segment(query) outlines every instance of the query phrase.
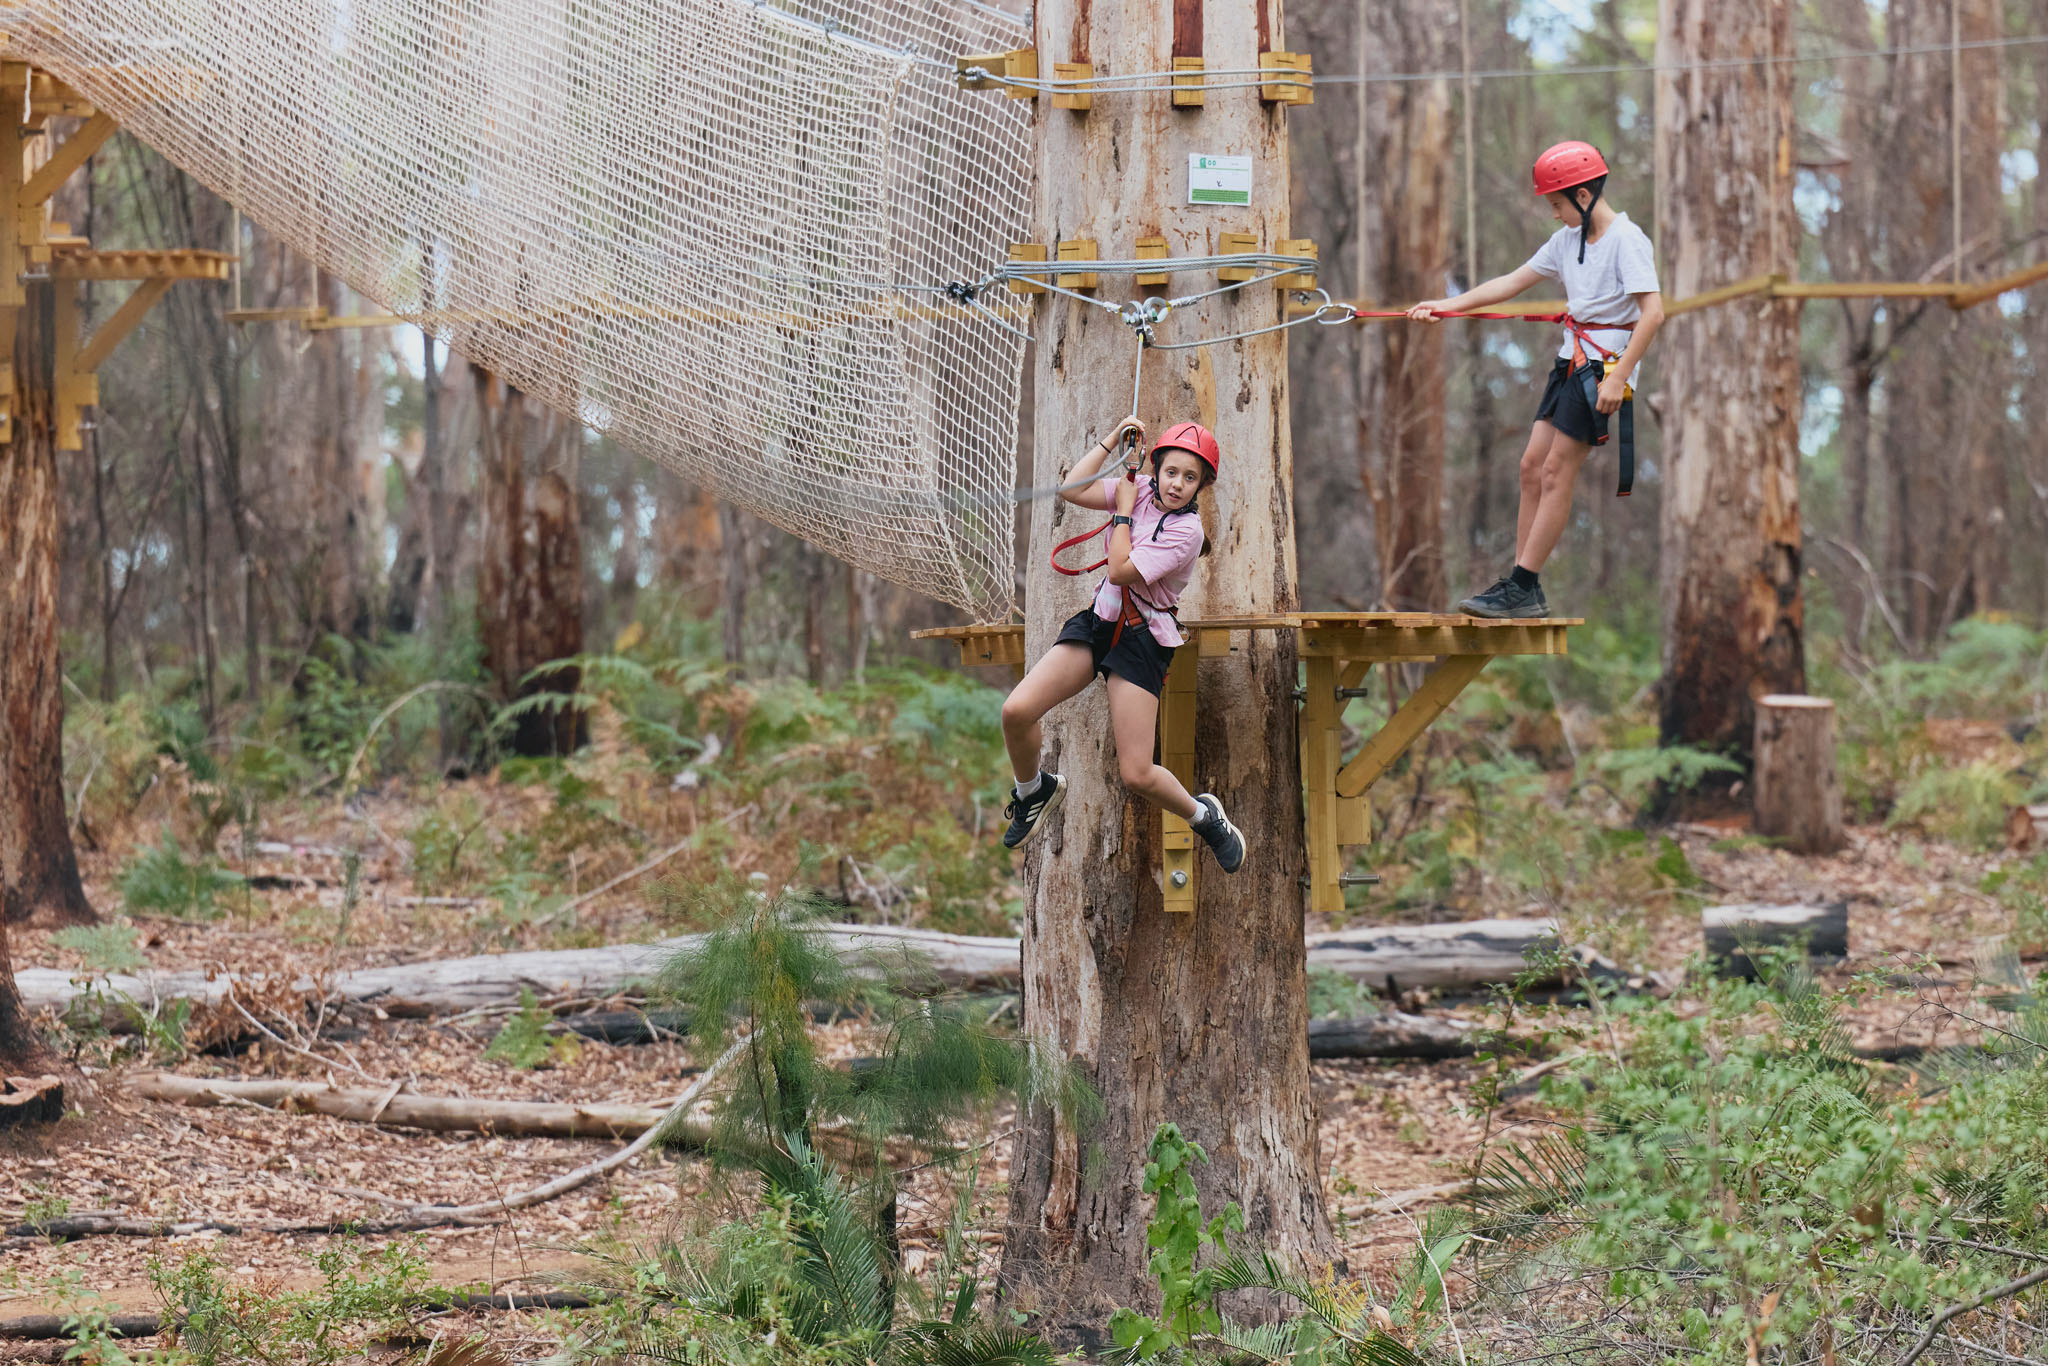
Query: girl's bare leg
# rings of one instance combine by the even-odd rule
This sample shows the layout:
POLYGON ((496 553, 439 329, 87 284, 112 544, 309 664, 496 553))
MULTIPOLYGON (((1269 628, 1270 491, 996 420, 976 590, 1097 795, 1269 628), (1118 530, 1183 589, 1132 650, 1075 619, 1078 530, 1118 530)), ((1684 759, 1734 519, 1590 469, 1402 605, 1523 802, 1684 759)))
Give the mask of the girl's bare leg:
POLYGON ((1083 691, 1093 678, 1092 655, 1086 647, 1071 642, 1054 645, 1014 688, 1002 706, 1002 727, 1016 782, 1021 786, 1037 780, 1042 750, 1042 718, 1049 710, 1083 691))
POLYGON ((1570 516, 1576 479, 1590 450, 1590 445, 1556 433, 1541 467, 1540 501, 1536 515, 1521 543, 1517 562, 1532 572, 1540 572, 1561 538, 1570 516))
POLYGON ((1518 510, 1516 542, 1516 562, 1532 569, 1537 568, 1522 558, 1541 504, 1544 463, 1559 432, 1548 420, 1538 420, 1533 425, 1519 465, 1520 496, 1518 510))
POLYGON ((1188 819, 1200 809, 1192 796, 1169 770, 1153 762, 1157 725, 1158 698, 1138 685, 1113 674, 1107 680, 1113 734, 1123 783, 1156 805, 1188 819))

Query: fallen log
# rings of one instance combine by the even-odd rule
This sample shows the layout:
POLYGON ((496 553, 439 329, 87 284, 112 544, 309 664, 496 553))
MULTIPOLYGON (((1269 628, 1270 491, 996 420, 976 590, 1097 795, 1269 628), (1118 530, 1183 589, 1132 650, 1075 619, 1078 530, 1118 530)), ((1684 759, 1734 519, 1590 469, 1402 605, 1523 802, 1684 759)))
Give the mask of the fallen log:
POLYGON ((1841 962, 1848 954, 1848 907, 1846 901, 1825 906, 1740 904, 1707 907, 1701 912, 1702 936, 1707 955, 1724 975, 1754 977, 1757 970, 1747 950, 1804 945, 1811 960, 1819 962, 1841 962))
MULTIPOLYGON (((524 990, 542 999, 609 996, 652 978, 667 959, 702 936, 681 936, 656 942, 586 949, 490 954, 342 973, 324 982, 327 1000, 372 1006, 388 1016, 418 1018, 458 1014, 517 1001, 524 990)), ((1362 926, 1307 936, 1309 968, 1339 972, 1390 996, 1415 988, 1452 990, 1510 981, 1529 970, 1531 957, 1560 960, 1556 926, 1549 920, 1496 919, 1439 924, 1362 926)), ((950 935, 912 928, 834 924, 824 930, 841 953, 867 959, 869 971, 908 970, 918 959, 940 985, 957 990, 1014 989, 1020 976, 1020 946, 1016 939, 950 935)), ((224 999, 235 978, 201 973, 119 974, 86 983, 59 969, 26 969, 16 974, 17 987, 30 1011, 63 1009, 89 992, 98 992, 108 1025, 120 1028, 133 1008, 179 998, 210 1004, 224 999)), ((1581 949, 1568 952, 1597 975, 1611 975, 1612 969, 1581 949)), ((323 987, 308 976, 293 984, 310 998, 323 987)), ((1555 969, 1539 974, 1538 983, 1557 981, 1555 969)))
MULTIPOLYGON (((340 973, 325 983, 327 1000, 372 1005, 390 1016, 421 1017, 455 1013, 519 999, 523 990, 544 998, 560 995, 606 996, 653 977, 672 955, 701 941, 701 935, 686 935, 654 942, 585 949, 491 954, 340 973)), ((824 930, 841 954, 869 958, 875 971, 920 961, 943 985, 958 989, 1016 982, 1021 967, 1016 939, 948 935, 912 928, 834 924, 824 930)), ((224 999, 233 978, 197 972, 117 974, 87 982, 63 970, 30 968, 16 973, 16 986, 28 1011, 59 1010, 95 990, 105 1002, 109 1024, 125 1020, 129 1002, 142 1006, 178 998, 208 1004, 224 999)), ((306 976, 292 985, 311 997, 321 986, 306 976)))
POLYGON ((1476 1050, 1471 1027, 1451 1019, 1388 1011, 1368 1017, 1349 1019, 1311 1019, 1307 1028, 1310 1059, 1378 1058, 1440 1059, 1469 1056, 1476 1050))
MULTIPOLYGON (((525 1102, 422 1095, 399 1091, 340 1087, 320 1082, 200 1079, 155 1071, 127 1079, 126 1089, 141 1097, 200 1107, 243 1102, 273 1109, 310 1112, 387 1127, 534 1137, 619 1139, 637 1137, 663 1118, 669 1107, 622 1104, 525 1102)), ((702 1125, 678 1124, 674 1136, 686 1143, 701 1143, 708 1132, 702 1125)))

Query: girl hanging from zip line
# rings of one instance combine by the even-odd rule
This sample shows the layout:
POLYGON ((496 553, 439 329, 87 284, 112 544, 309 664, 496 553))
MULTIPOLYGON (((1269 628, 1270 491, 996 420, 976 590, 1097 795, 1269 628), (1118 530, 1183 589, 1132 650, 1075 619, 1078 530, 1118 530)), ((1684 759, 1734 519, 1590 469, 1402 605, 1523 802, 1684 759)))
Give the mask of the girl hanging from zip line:
POLYGON ((1600 151, 1584 141, 1566 141, 1546 149, 1532 165, 1533 186, 1561 225, 1523 266, 1452 298, 1424 301, 1407 310, 1410 318, 1434 323, 1440 314, 1482 310, 1516 296, 1545 277, 1563 284, 1568 308, 1565 337, 1541 398, 1521 462, 1515 562, 1507 576, 1457 605, 1457 611, 1487 618, 1541 618, 1551 614, 1538 574, 1561 539, 1571 514, 1575 480, 1592 446, 1607 441, 1608 416, 1621 411, 1621 493, 1626 496, 1633 478, 1631 378, 1665 319, 1653 250, 1649 236, 1602 197, 1609 171, 1600 151))
POLYGON ((1186 421, 1168 429, 1150 453, 1150 478, 1138 478, 1145 426, 1132 416, 1092 449, 1075 467, 1059 497, 1078 507, 1114 513, 1107 528, 1106 572, 1090 606, 1068 619, 1053 645, 1011 692, 1002 709, 1003 732, 1015 779, 1003 843, 1014 849, 1029 841, 1062 802, 1067 784, 1061 775, 1041 772, 1042 719, 1052 708, 1084 691, 1097 675, 1104 676, 1121 781, 1151 803, 1182 817, 1212 850, 1224 872, 1235 873, 1244 862, 1245 842, 1214 794, 1191 795, 1169 770, 1153 761, 1159 699, 1174 651, 1185 643, 1175 609, 1206 543, 1195 500, 1217 476, 1221 453, 1213 435, 1201 425, 1186 421), (1120 472, 1112 464, 1115 449, 1128 433, 1132 439, 1130 463, 1120 472), (1101 481, 1081 484, 1101 472, 1101 481))

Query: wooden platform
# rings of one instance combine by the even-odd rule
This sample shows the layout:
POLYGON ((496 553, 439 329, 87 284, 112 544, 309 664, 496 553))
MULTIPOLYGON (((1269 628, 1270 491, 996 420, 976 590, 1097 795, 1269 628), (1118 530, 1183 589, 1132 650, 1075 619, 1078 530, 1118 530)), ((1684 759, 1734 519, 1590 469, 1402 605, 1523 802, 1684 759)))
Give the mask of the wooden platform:
MULTIPOLYGON (((1254 631, 1296 631, 1303 668, 1299 725, 1311 910, 1334 913, 1343 909, 1343 847, 1371 842, 1369 789, 1497 655, 1565 655, 1568 628, 1584 624, 1577 618, 1495 620, 1455 614, 1314 612, 1183 620, 1183 630, 1195 648, 1177 651, 1160 703, 1160 762, 1192 789, 1198 659, 1228 656, 1254 631), (1442 661, 1354 754, 1344 755, 1342 713, 1374 664, 1442 661)), ((963 666, 1009 666, 1020 676, 1025 662, 1024 626, 1012 622, 915 631, 914 638, 954 640, 963 666)), ((1193 911, 1195 889, 1195 839, 1184 821, 1162 812, 1162 886, 1167 910, 1193 911)))

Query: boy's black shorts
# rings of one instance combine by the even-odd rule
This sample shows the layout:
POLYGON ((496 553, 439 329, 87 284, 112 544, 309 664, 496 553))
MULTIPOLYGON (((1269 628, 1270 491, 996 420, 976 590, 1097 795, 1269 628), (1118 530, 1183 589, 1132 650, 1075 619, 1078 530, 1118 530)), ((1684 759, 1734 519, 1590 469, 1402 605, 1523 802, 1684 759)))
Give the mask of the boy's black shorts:
POLYGON ((1161 694, 1175 648, 1161 645, 1144 624, 1127 625, 1113 648, 1110 642, 1117 626, 1114 620, 1104 621, 1088 607, 1070 617, 1063 625, 1055 643, 1075 643, 1089 648, 1096 674, 1106 676, 1113 674, 1141 687, 1156 697, 1161 694))
MULTIPOLYGON (((1570 357, 1557 357, 1535 415, 1536 421, 1547 421, 1567 437, 1590 445, 1595 444, 1608 433, 1608 418, 1589 402, 1586 392, 1586 376, 1572 370, 1570 357)), ((1604 373, 1599 360, 1588 360, 1584 368, 1590 371, 1595 389, 1604 373)))

